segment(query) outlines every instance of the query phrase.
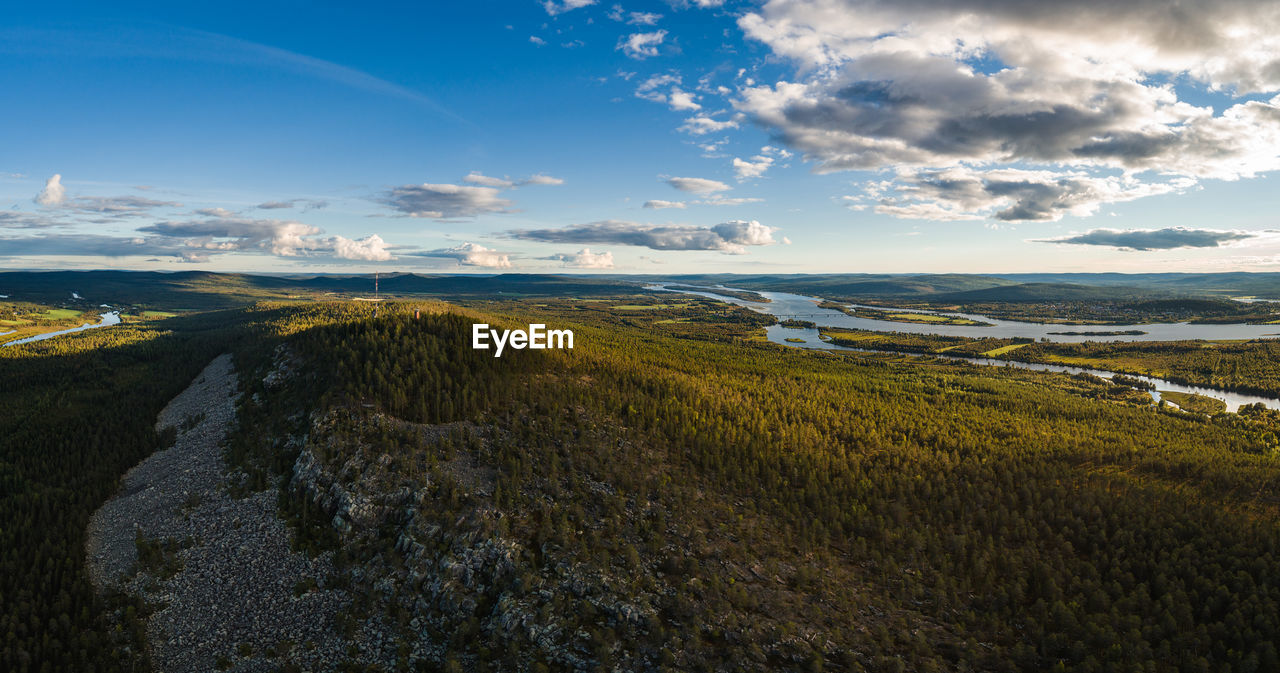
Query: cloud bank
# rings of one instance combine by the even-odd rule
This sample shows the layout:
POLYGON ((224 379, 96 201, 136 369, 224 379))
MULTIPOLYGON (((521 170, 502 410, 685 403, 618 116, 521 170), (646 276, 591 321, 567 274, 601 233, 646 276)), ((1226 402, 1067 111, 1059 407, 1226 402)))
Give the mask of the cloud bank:
MULTIPOLYGON (((734 106, 812 162, 817 172, 888 169, 904 177, 909 189, 941 169, 1018 169, 1059 173, 1036 182, 1061 188, 1062 198, 1032 200, 1035 207, 1006 209, 1006 218, 1050 220, 1078 211, 1081 200, 1096 204, 1167 192, 1168 175, 1149 178, 1150 173, 1172 174, 1189 180, 1246 178, 1280 168, 1280 51, 1280 5, 1242 0, 1190 0, 1173 7, 1157 0, 1105 3, 1083 0, 1039 4, 1006 0, 771 0, 738 21, 745 34, 797 66, 794 80, 742 87, 734 106), (1218 111, 1181 99, 1172 82, 1236 97, 1235 102, 1218 111), (1157 183, 1151 187, 1127 184, 1119 190, 1095 180, 1139 180, 1157 183)), ((912 211, 984 217, 945 190, 912 211)))
POLYGON ((1256 234, 1246 232, 1172 227, 1156 230, 1129 230, 1097 229, 1081 234, 1052 239, 1043 239, 1038 242, 1109 247, 1134 251, 1148 251, 1187 248, 1215 248, 1223 245, 1256 237, 1256 234))
MULTIPOLYGON (((500 197, 498 189, 490 186, 474 186, 424 183, 419 185, 404 185, 393 188, 384 194, 380 201, 404 216, 440 219, 469 218, 483 214, 507 212, 512 205, 511 201, 500 197)), ((478 176, 487 180, 495 179, 478 176)))
POLYGON ((658 225, 615 220, 606 220, 574 225, 559 229, 521 230, 508 232, 513 238, 553 243, 580 243, 616 244, 644 247, 656 250, 708 250, 734 254, 745 254, 747 246, 762 246, 776 243, 772 236, 776 229, 761 224, 757 221, 734 220, 709 227, 677 224, 658 225))

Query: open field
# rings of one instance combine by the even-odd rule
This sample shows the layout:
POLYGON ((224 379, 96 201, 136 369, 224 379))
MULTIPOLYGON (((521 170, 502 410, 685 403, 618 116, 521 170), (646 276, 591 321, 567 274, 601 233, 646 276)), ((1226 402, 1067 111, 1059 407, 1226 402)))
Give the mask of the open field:
POLYGON ((1211 415, 1225 411, 1225 404, 1220 400, 1199 395, 1169 391, 1160 391, 1161 397, 1176 405, 1186 411, 1211 415))
POLYGON ((851 306, 837 302, 823 301, 818 304, 819 308, 838 310, 850 316, 869 319, 896 322, 923 324, 931 324, 965 326, 988 326, 991 324, 962 317, 930 313, 896 312, 891 309, 882 310, 858 306, 851 306))
POLYGON ((1016 344, 1011 344, 980 353, 984 356, 991 357, 996 357, 1001 356, 1028 345, 1024 343, 1020 343, 1016 344))

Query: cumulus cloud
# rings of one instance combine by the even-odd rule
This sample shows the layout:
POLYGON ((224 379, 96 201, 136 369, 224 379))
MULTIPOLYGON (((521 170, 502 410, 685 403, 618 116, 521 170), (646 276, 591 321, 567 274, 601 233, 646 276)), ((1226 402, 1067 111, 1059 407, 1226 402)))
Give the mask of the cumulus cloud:
POLYGON ((62 205, 66 198, 66 192, 64 187, 61 182, 62 176, 55 173, 52 177, 48 178, 43 188, 34 198, 34 202, 40 205, 52 207, 62 205))
POLYGON ((487 248, 479 244, 466 242, 455 247, 412 253, 413 256, 432 258, 453 259, 461 266, 472 266, 494 268, 511 268, 510 254, 487 248))
POLYGON ((683 209, 687 207, 687 203, 680 201, 658 200, 648 200, 643 204, 643 208, 650 209, 666 209, 670 208, 683 209))
POLYGON ((332 236, 331 243, 334 256, 343 259, 369 261, 387 261, 395 259, 387 249, 387 245, 379 235, 373 234, 364 238, 354 240, 339 236, 332 236))
POLYGON ((629 12, 626 23, 633 25, 643 25, 650 26, 654 25, 662 18, 661 14, 646 12, 633 12, 629 12))
MULTIPOLYGON (((859 169, 923 169, 1017 167, 1094 176, 1170 173, 1191 179, 1237 179, 1280 168, 1280 80, 1280 6, 1243 0, 1191 0, 1173 9, 1155 0, 1109 3, 1078 0, 1050 3, 979 0, 814 0, 810 2, 772 0, 738 20, 746 34, 797 65, 797 80, 744 87, 734 105, 814 163, 818 172, 859 169), (1254 95, 1217 111, 1182 99, 1172 81, 1227 95, 1254 95)), ((1124 189, 1124 197, 1141 190, 1124 189)))
POLYGON ((746 160, 736 157, 731 161, 736 175, 739 180, 761 177, 772 165, 775 161, 772 157, 761 155, 756 155, 750 160, 746 160))
POLYGON ((663 42, 667 34, 667 30, 659 30, 651 32, 631 34, 620 39, 616 48, 629 57, 640 60, 658 55, 660 46, 663 42))
POLYGON ((555 186, 564 184, 564 179, 542 174, 535 174, 518 182, 517 185, 540 185, 555 186))
MULTIPOLYGON (((1096 213, 1103 204, 1129 201, 1149 196, 1181 192, 1195 183, 1182 177, 1156 182, 1143 181, 1131 175, 1097 177, 1081 171, 1002 169, 980 170, 963 167, 934 170, 900 171, 895 180, 873 183, 866 186, 867 193, 876 199, 875 212, 902 218, 946 221, 977 220, 989 218, 1005 221, 1057 221, 1066 215, 1087 216, 1096 213)), ((855 210, 866 206, 855 197, 845 197, 855 210)))
POLYGON ((726 191, 730 189, 729 185, 719 181, 709 179, 692 177, 673 177, 666 179, 667 184, 681 191, 698 194, 711 194, 717 192, 726 191))
POLYGON ((99 215, 109 219, 140 216, 147 214, 153 209, 165 207, 182 207, 181 203, 151 199, 137 196, 83 196, 69 199, 60 174, 55 174, 46 181, 45 185, 32 201, 46 208, 55 208, 82 213, 99 215))
POLYGON ((317 247, 317 242, 308 238, 320 234, 321 230, 313 226, 294 221, 269 219, 225 218, 185 221, 164 221, 141 227, 139 231, 170 239, 181 239, 183 247, 210 251, 233 252, 260 250, 279 256, 297 256, 317 247))
POLYGON ((404 216, 440 219, 463 218, 475 217, 482 214, 507 212, 513 202, 499 196, 498 189, 491 187, 425 183, 420 185, 404 185, 393 188, 384 194, 381 201, 404 216))
POLYGON ((700 110, 702 106, 695 101, 695 95, 677 88, 673 88, 668 97, 668 103, 672 110, 683 111, 695 111, 700 110))
POLYGON ((684 120, 684 123, 680 126, 680 130, 695 135, 704 135, 729 129, 738 128, 740 122, 736 117, 728 120, 718 120, 706 115, 699 115, 684 120))
POLYGON ((563 262, 565 266, 574 268, 595 269, 604 269, 613 268, 614 262, 612 253, 607 251, 596 253, 592 253, 589 248, 584 248, 576 253, 559 253, 542 259, 563 262))
POLYGON ((769 245, 775 243, 772 236, 775 229, 753 221, 734 220, 710 227, 679 224, 658 225, 615 220, 606 220, 569 226, 559 229, 523 230, 508 232, 512 236, 519 239, 555 243, 590 243, 613 244, 647 247, 656 250, 710 250, 733 254, 745 254, 747 246, 769 245))
POLYGON ((1097 229, 1081 234, 1051 239, 1042 239, 1036 242, 1111 247, 1125 250, 1138 251, 1168 250, 1182 248, 1214 248, 1222 245, 1257 237, 1257 234, 1247 232, 1171 227, 1157 230, 1131 230, 1097 229))
POLYGON ((562 0, 558 3, 553 0, 547 0, 542 3, 543 8, 549 15, 554 16, 570 11, 595 4, 597 0, 562 0))
POLYGON ((543 46, 547 43, 543 38, 536 36, 529 36, 529 42, 537 46, 543 46))
POLYGON ((701 105, 696 102, 695 95, 680 88, 681 76, 669 73, 654 75, 641 82, 637 88, 635 94, 638 98, 668 105, 672 110, 683 111, 696 111, 701 109, 701 105))

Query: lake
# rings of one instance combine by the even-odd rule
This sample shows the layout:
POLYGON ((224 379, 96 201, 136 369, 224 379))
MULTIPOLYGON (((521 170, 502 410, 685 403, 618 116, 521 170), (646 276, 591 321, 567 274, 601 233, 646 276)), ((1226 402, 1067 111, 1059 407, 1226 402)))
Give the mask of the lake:
POLYGON ((815 322, 820 326, 887 332, 979 338, 1027 338, 1057 342, 1112 341, 1154 341, 1280 338, 1280 325, 1161 323, 1122 325, 1077 325, 1047 324, 1002 320, 982 315, 894 308, 881 306, 866 306, 879 310, 956 316, 987 323, 991 326, 968 326, 908 323, 854 317, 837 310, 817 308, 821 298, 785 293, 756 291, 772 301, 768 303, 755 302, 703 292, 670 289, 662 285, 649 285, 646 289, 662 290, 703 296, 742 306, 783 319, 791 317, 815 322), (1142 331, 1146 334, 1114 335, 1080 334, 1066 335, 1051 332, 1081 332, 1142 331))
MULTIPOLYGON (((1024 337, 1063 342, 1108 341, 1157 341, 1195 339, 1238 339, 1275 338, 1280 325, 1196 325, 1187 323, 1105 326, 1098 327, 1053 325, 996 320, 982 315, 947 313, 991 323, 992 327, 967 327, 893 322, 853 317, 836 310, 817 308, 818 298, 777 292, 757 292, 772 301, 768 303, 750 301, 703 292, 669 289, 661 285, 652 285, 645 288, 698 295, 745 307, 766 314, 812 321, 821 326, 855 328, 869 331, 977 337, 1024 337), (1092 329, 1100 331, 1123 330, 1142 330, 1149 333, 1142 335, 1095 336, 1079 335, 1050 335, 1049 331, 1085 331, 1092 329)), ((784 346, 822 350, 889 353, 917 357, 967 362, 978 365, 1012 367, 1020 369, 1071 374, 1083 373, 1105 378, 1113 377, 1117 372, 1080 367, 1024 362, 991 358, 925 354, 838 346, 821 340, 817 328, 790 328, 774 325, 766 329, 770 341, 784 346), (804 342, 788 342, 789 337, 804 342)), ((1280 409, 1280 399, 1199 386, 1186 385, 1162 379, 1126 374, 1124 375, 1152 384, 1158 389, 1150 393, 1154 401, 1160 401, 1160 390, 1195 394, 1222 400, 1233 413, 1243 405, 1259 403, 1271 409, 1280 409)))

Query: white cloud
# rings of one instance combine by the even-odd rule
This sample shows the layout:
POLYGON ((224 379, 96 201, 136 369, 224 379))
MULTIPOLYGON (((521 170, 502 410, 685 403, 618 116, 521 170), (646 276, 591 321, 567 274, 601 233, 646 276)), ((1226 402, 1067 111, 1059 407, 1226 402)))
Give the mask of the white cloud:
POLYGON ((664 180, 671 186, 681 191, 703 195, 730 190, 729 185, 719 181, 709 179, 692 177, 671 177, 664 180))
POLYGON ((733 167, 736 175, 739 180, 761 177, 772 165, 775 161, 772 157, 761 155, 756 155, 750 161, 735 157, 732 162, 733 167))
POLYGON ((59 174, 55 174, 47 180, 43 189, 34 198, 34 202, 40 205, 50 207, 62 205, 66 199, 66 192, 64 187, 61 182, 62 176, 59 174))
POLYGON ((413 256, 452 259, 462 266, 472 266, 494 268, 511 268, 510 254, 497 251, 472 242, 466 242, 454 247, 416 253, 412 253, 413 256))
POLYGON ((681 201, 657 200, 649 200, 644 203, 642 207, 648 209, 666 209, 670 208, 681 209, 686 209, 686 203, 681 201))
POLYGON ((570 11, 595 4, 597 0, 562 0, 558 3, 553 0, 546 0, 541 4, 549 15, 554 16, 570 11))
POLYGON ((278 256, 299 256, 322 246, 320 242, 310 237, 321 233, 321 229, 297 221, 283 220, 215 217, 203 220, 181 221, 164 221, 141 227, 139 231, 170 239, 179 239, 185 248, 209 251, 233 252, 256 250, 263 250, 278 256))
POLYGON ((667 34, 667 30, 658 30, 653 32, 643 33, 637 33, 621 38, 616 47, 629 57, 636 59, 642 59, 659 55, 659 47, 663 42, 667 34))
POLYGON ((725 197, 718 195, 713 195, 705 199, 695 202, 700 205, 723 206, 734 206, 762 202, 764 199, 753 197, 725 197))
MULTIPOLYGON (((814 163, 817 172, 888 168, 910 177, 923 170, 1015 168, 1058 172, 1060 187, 1072 183, 1089 191, 1075 200, 1091 203, 1109 193, 1122 198, 1169 191, 1164 179, 1132 176, 1162 173, 1193 179, 1238 179, 1280 169, 1280 85, 1280 6, 1241 0, 1191 0, 1172 11, 1161 1, 1028 3, 1008 1, 772 0, 738 20, 746 34, 797 65, 797 79, 741 89, 734 106, 814 163), (1186 88, 1211 91, 1228 97, 1255 94, 1216 111, 1179 97, 1186 88), (1119 179, 1127 183, 1120 189, 1102 183, 1119 179), (1131 184, 1132 178, 1150 181, 1148 188, 1131 184)), ((937 202, 888 206, 890 210, 951 218, 972 216, 973 208, 937 202)))
POLYGON ((1081 171, 1002 169, 982 170, 958 167, 938 170, 901 171, 895 180, 869 185, 866 190, 877 198, 875 212, 901 218, 949 221, 992 219, 1004 221, 1057 221, 1066 215, 1087 216, 1096 213, 1102 204, 1129 201, 1149 196, 1181 192, 1195 183, 1187 178, 1174 178, 1159 182, 1142 181, 1132 175, 1094 176, 1081 171))
POLYGON ((529 36, 529 42, 537 46, 545 46, 546 42, 543 38, 536 36, 529 36))
POLYGON ((686 91, 680 88, 681 78, 677 75, 668 73, 655 75, 648 78, 637 87, 635 95, 639 98, 650 101, 669 105, 672 110, 683 111, 695 111, 700 110, 702 106, 696 102, 696 95, 686 91))
POLYGON ((662 18, 661 14, 645 12, 630 12, 626 22, 632 25, 643 25, 650 26, 654 25, 662 18))
POLYGON ((334 256, 344 259, 370 261, 387 261, 395 259, 386 248, 386 244, 381 237, 375 233, 364 238, 355 240, 345 238, 341 236, 334 236, 331 240, 334 256))
POLYGON ((462 179, 465 182, 482 186, 503 189, 512 187, 515 183, 509 179, 486 176, 475 171, 473 171, 462 179))
POLYGON ((507 177, 500 178, 488 176, 473 171, 463 178, 463 182, 499 189, 505 189, 517 186, 534 185, 561 185, 565 183, 563 179, 543 174, 535 174, 521 180, 513 180, 507 177))
POLYGON ((404 185, 391 189, 384 194, 380 201, 403 215, 440 219, 474 217, 481 214, 506 212, 513 202, 500 197, 497 189, 490 187, 424 183, 420 185, 404 185))
POLYGON ((576 253, 562 253, 553 255, 544 259, 563 262, 568 267, 590 269, 606 269, 615 267, 612 253, 607 251, 596 253, 592 253, 589 248, 584 248, 576 253))
POLYGON ((718 120, 706 115, 697 115, 697 116, 686 119, 679 130, 695 135, 703 135, 735 128, 739 128, 739 120, 735 118, 727 120, 718 120))
POLYGON ((686 110, 691 111, 695 111, 700 110, 702 106, 694 101, 695 95, 677 88, 673 88, 668 98, 668 102, 672 110, 682 111, 686 110))
POLYGON ((564 179, 542 174, 535 174, 517 183, 520 185, 538 185, 555 186, 564 184, 564 179))

